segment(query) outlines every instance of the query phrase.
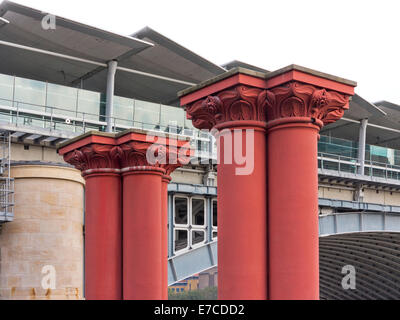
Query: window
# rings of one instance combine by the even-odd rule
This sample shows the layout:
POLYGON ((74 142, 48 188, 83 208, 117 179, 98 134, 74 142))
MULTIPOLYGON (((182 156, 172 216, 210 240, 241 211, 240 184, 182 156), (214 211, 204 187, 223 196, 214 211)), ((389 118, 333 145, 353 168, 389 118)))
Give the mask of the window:
POLYGON ((188 240, 188 230, 180 229, 175 229, 175 237, 174 246, 175 251, 181 251, 179 250, 187 249, 189 245, 188 240))
POLYGON ((190 225, 192 229, 191 232, 191 246, 195 246, 204 243, 206 240, 205 233, 206 229, 206 216, 205 212, 206 200, 203 198, 197 198, 193 197, 191 200, 191 214, 190 225))
POLYGON ((218 201, 214 200, 212 202, 212 228, 213 230, 212 234, 212 238, 215 239, 217 238, 217 234, 218 218, 218 211, 217 202, 218 201))
POLYGON ((202 199, 192 198, 192 206, 191 210, 192 214, 192 225, 197 226, 204 226, 205 224, 205 199, 202 199))
MULTIPOLYGON (((208 240, 207 233, 207 222, 209 218, 207 211, 207 203, 208 203, 204 197, 189 197, 181 195, 175 195, 173 204, 174 230, 174 246, 175 252, 180 250, 189 249, 203 244, 208 240)), ((217 228, 213 228, 213 230, 217 228)))
POLYGON ((188 198, 179 197, 175 197, 174 205, 175 211, 175 224, 180 225, 188 225, 188 198))
POLYGON ((217 218, 218 218, 217 201, 213 200, 212 203, 212 212, 213 216, 212 223, 213 227, 217 227, 218 225, 217 221, 218 222, 217 218))
POLYGON ((205 240, 205 231, 195 230, 193 231, 192 232, 192 245, 196 245, 204 242, 205 240))

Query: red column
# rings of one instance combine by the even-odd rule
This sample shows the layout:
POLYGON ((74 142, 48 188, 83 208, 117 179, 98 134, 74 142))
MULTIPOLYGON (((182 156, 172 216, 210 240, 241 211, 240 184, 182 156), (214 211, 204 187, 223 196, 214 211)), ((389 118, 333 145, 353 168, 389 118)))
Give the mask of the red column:
POLYGON ((123 296, 124 300, 161 300, 163 297, 162 278, 160 270, 162 269, 161 228, 162 210, 161 191, 162 177, 165 173, 164 169, 147 167, 131 168, 128 172, 123 173, 123 296))
POLYGON ((162 300, 168 300, 168 186, 171 180, 171 177, 167 175, 162 176, 161 203, 162 208, 161 213, 161 252, 162 258, 161 271, 162 293, 162 300))
POLYGON ((271 122, 268 134, 268 184, 269 188, 268 199, 268 208, 269 268, 269 291, 271 300, 290 299, 301 299, 310 300, 319 299, 319 267, 318 200, 318 171, 317 146, 318 134, 320 127, 311 123, 311 119, 300 119, 292 118, 297 122, 278 121, 275 126, 271 122))
POLYGON ((122 300, 122 245, 121 240, 122 236, 121 215, 121 180, 118 167, 118 162, 112 145, 93 144, 90 139, 84 142, 79 141, 60 150, 59 153, 64 156, 66 162, 76 166, 81 171, 86 181, 85 191, 85 299, 90 300, 122 300))
MULTIPOLYGON (((220 163, 218 167, 218 204, 219 208, 218 227, 218 294, 220 300, 262 300, 267 299, 267 266, 266 203, 266 147, 265 124, 253 122, 246 123, 237 121, 238 127, 230 127, 229 132, 236 130, 243 130, 239 137, 242 141, 245 151, 246 145, 246 135, 245 130, 254 130, 254 145, 257 146, 254 151, 254 169, 250 175, 237 175, 238 164, 226 164, 223 155, 226 149, 231 149, 232 145, 223 138, 219 137, 217 141, 220 145, 220 163)), ((233 148, 233 152, 242 152, 233 148)), ((234 146, 235 138, 232 133, 234 146)))
POLYGON ((172 179, 170 174, 178 168, 189 163, 190 159, 193 155, 193 150, 190 149, 190 142, 185 140, 183 141, 178 141, 170 138, 166 140, 167 149, 166 150, 165 161, 162 161, 161 168, 165 169, 165 174, 162 178, 161 201, 162 206, 161 215, 161 253, 162 257, 161 270, 162 294, 162 300, 168 300, 168 186, 172 179))
POLYGON ((86 183, 85 206, 85 296, 87 300, 122 300, 122 270, 121 229, 121 179, 119 174, 107 173, 98 173, 85 176, 86 183))
POLYGON ((220 300, 262 300, 267 299, 267 263, 266 180, 266 131, 265 114, 263 110, 263 104, 265 93, 259 86, 263 84, 262 80, 256 77, 244 77, 246 85, 242 85, 242 80, 239 73, 239 79, 236 74, 229 78, 212 84, 183 98, 181 102, 185 104, 189 119, 193 119, 193 125, 200 129, 218 129, 217 141, 219 147, 218 168, 218 294, 220 300), (240 172, 245 166, 237 157, 243 155, 254 166, 246 172, 240 172), (241 141, 242 147, 237 143, 241 141))
POLYGON ((124 143, 119 147, 121 151, 121 170, 123 177, 123 294, 124 300, 157 300, 168 299, 168 271, 167 267, 168 249, 168 234, 167 230, 168 212, 168 201, 167 197, 168 185, 172 171, 181 165, 177 154, 181 147, 185 150, 188 141, 184 140, 179 142, 173 139, 160 138, 154 143, 147 142, 149 137, 143 134, 135 134, 128 139, 123 139, 124 143), (170 163, 170 155, 174 155, 175 163, 170 163), (170 143, 174 146, 171 151, 169 147, 170 143), (149 155, 156 157, 150 160, 149 155))
POLYGON ((58 151, 64 158, 66 162, 71 164, 81 171, 86 180, 86 241, 85 272, 86 298, 92 300, 109 299, 122 300, 156 300, 167 299, 167 248, 168 243, 167 232, 167 217, 168 213, 167 192, 170 175, 174 170, 189 161, 191 153, 189 140, 182 139, 148 136, 141 130, 129 130, 121 134, 106 134, 98 132, 92 132, 73 139, 61 145, 58 151))
MULTIPOLYGON (((232 122, 244 124, 248 121, 268 121, 268 142, 259 124, 254 139, 255 174, 241 177, 234 173, 237 165, 228 165, 223 162, 218 166, 219 236, 218 262, 219 266, 219 299, 319 299, 318 256, 318 217, 317 140, 320 126, 340 119, 348 107, 349 97, 354 94, 355 82, 294 65, 264 75, 241 68, 235 69, 199 85, 179 93, 181 104, 186 106, 188 118, 193 120, 193 125, 198 129, 227 128, 232 129, 232 122), (266 146, 268 150, 268 161, 266 161, 266 146), (268 179, 268 194, 265 187, 268 179), (268 220, 266 204, 268 199, 268 220), (268 178, 265 170, 268 166, 268 178)), ((220 142, 221 150, 226 149, 226 142, 220 142)))
MULTIPOLYGON (((269 288, 269 300, 319 300, 319 264, 318 187, 318 146, 319 132, 323 125, 338 120, 348 107, 349 95, 354 89, 349 85, 347 94, 331 90, 325 90, 315 85, 319 81, 335 89, 336 82, 316 78, 311 85, 291 79, 269 90, 267 96, 268 142, 268 232, 269 288)), ((285 74, 279 76, 284 79, 285 74)), ((277 79, 270 79, 271 83, 277 79)))

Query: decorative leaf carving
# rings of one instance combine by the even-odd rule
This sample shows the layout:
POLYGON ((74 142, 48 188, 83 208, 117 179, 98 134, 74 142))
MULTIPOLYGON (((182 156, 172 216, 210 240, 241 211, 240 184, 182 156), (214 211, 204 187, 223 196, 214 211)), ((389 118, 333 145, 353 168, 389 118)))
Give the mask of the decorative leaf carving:
POLYGON ((325 124, 337 121, 343 116, 344 112, 349 106, 349 96, 333 91, 329 91, 325 89, 321 89, 314 86, 296 82, 290 83, 267 91, 267 117, 269 121, 281 118, 292 117, 308 117, 321 120, 325 124))
POLYGON ((218 124, 230 121, 252 120, 265 121, 265 107, 266 109, 265 99, 266 91, 256 88, 240 85, 233 88, 219 92, 217 95, 207 97, 207 98, 199 100, 186 107, 188 118, 192 120, 195 127, 199 129, 206 129, 210 130, 218 124))

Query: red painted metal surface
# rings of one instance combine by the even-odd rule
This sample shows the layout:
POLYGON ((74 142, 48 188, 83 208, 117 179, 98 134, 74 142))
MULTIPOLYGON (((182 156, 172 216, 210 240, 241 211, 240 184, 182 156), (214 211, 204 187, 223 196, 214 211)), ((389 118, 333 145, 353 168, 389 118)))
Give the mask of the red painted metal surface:
POLYGON ((162 300, 168 300, 168 185, 172 179, 168 176, 163 176, 162 180, 161 201, 162 210, 161 211, 161 253, 162 257, 161 268, 162 296, 162 300))
POLYGON ((269 129, 268 136, 268 243, 269 269, 269 300, 319 300, 319 283, 318 208, 317 142, 320 127, 313 124, 309 123, 297 123, 283 124, 269 129))
POLYGON ((161 233, 161 212, 162 208, 161 193, 161 183, 163 172, 150 170, 148 171, 132 171, 123 174, 123 300, 160 300, 163 298, 162 277, 161 270, 162 266, 161 233))
POLYGON ((268 128, 268 134, 256 129, 254 148, 255 172, 246 176, 238 176, 234 170, 239 166, 226 164, 222 157, 226 141, 219 142, 223 152, 219 157, 218 174, 219 228, 218 233, 219 299, 289 299, 310 300, 319 299, 318 222, 318 194, 317 143, 320 128, 341 118, 349 105, 349 97, 354 94, 354 83, 318 73, 314 71, 302 72, 293 67, 271 77, 247 79, 245 84, 238 75, 213 83, 181 97, 181 104, 185 105, 188 117, 198 129, 239 128, 241 123, 248 128, 250 121, 259 121, 268 128), (257 86, 261 80, 266 82, 257 86))
POLYGON ((121 241, 122 237, 121 204, 121 179, 119 174, 107 173, 103 174, 98 174, 86 175, 85 231, 85 296, 87 300, 122 300, 122 258, 121 241))
POLYGON ((125 134, 113 135, 92 134, 83 136, 69 145, 62 147, 59 151, 66 161, 81 170, 86 179, 86 241, 85 274, 86 298, 90 300, 112 299, 117 300, 159 300, 168 298, 168 271, 167 267, 168 245, 167 223, 168 219, 167 191, 171 173, 189 160, 184 156, 193 154, 187 141, 161 137, 153 139, 142 132, 129 131, 125 134), (147 152, 151 147, 153 156, 163 156, 153 164, 148 163, 147 152), (121 188, 121 178, 123 183, 121 188))
MULTIPOLYGON (((218 166, 218 271, 218 295, 220 300, 267 300, 267 250, 266 191, 266 137, 264 128, 252 127, 256 130, 254 138, 256 147, 254 157, 254 171, 249 175, 237 176, 236 169, 241 166, 234 164, 230 165, 223 162, 218 166)), ((225 141, 221 138, 221 156, 225 151, 225 141)), ((246 146, 246 132, 241 135, 243 145, 246 146)))
POLYGON ((296 70, 293 70, 288 72, 272 78, 267 80, 266 88, 271 89, 275 87, 292 81, 296 81, 317 86, 323 88, 336 91, 342 93, 350 95, 354 95, 354 87, 352 86, 335 81, 310 74, 296 70))

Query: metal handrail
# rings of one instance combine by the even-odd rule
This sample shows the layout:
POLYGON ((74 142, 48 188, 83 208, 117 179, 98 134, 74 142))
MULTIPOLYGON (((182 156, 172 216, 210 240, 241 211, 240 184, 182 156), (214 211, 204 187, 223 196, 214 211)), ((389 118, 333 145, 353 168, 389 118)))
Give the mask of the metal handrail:
MULTIPOLYGON (((135 119, 129 120, 117 117, 108 117, 105 115, 79 111, 76 112, 69 110, 56 107, 39 105, 18 101, 14 101, 0 98, 0 101, 5 101, 10 102, 14 105, 12 107, 0 105, 0 110, 11 111, 10 115, 13 116, 12 111, 16 111, 16 116, 18 119, 22 113, 25 118, 36 119, 33 115, 48 117, 42 120, 48 120, 52 123, 66 124, 64 121, 69 120, 72 122, 71 126, 78 127, 82 127, 86 131, 87 125, 104 126, 108 125, 106 119, 111 118, 115 131, 122 129, 137 128, 145 130, 153 130, 159 132, 169 132, 173 126, 171 125, 165 126, 165 125, 150 123, 134 120, 135 119), (20 107, 20 105, 27 105, 45 109, 42 111, 32 110, 20 107), (69 113, 75 113, 75 115, 69 116, 57 113, 57 111, 69 113), (131 123, 131 125, 123 125, 116 122, 122 122, 131 123), (100 119, 98 120, 87 119, 90 117, 96 117, 100 119), (56 120, 58 120, 64 120, 62 122, 56 120)), ((196 129, 182 127, 180 126, 176 126, 176 134, 193 138, 193 139, 207 141, 204 133, 196 129), (192 135, 186 135, 187 131, 192 131, 192 135)))
MULTIPOLYGON (((102 131, 106 128, 108 116, 79 111, 75 112, 57 107, 38 105, 17 101, 13 101, 0 98, 0 101, 12 102, 12 106, 5 106, 0 104, 0 112, 5 110, 10 118, 9 122, 17 126, 25 126, 36 127, 47 130, 52 133, 54 131, 70 131, 76 133, 85 133, 91 130, 98 130, 102 131), (35 120, 41 121, 40 125, 36 126, 33 122, 35 120), (40 109, 31 111, 30 106, 40 109), (70 116, 61 113, 75 113, 70 116), (23 124, 20 123, 20 119, 24 119, 23 124), (89 119, 94 117, 100 120, 89 119), (69 125, 71 129, 64 127, 69 125), (28 108, 22 108, 26 105, 28 108)), ((114 126, 113 128, 114 132, 119 132, 128 129, 135 128, 157 133, 168 133, 177 135, 191 140, 197 150, 197 141, 201 141, 205 143, 212 143, 212 139, 211 134, 195 129, 171 125, 165 126, 165 125, 136 121, 135 119, 129 120, 117 117, 110 117, 114 126), (128 123, 126 125, 120 124, 122 122, 128 123)), ((199 150, 194 155, 198 158, 215 158, 213 152, 206 153, 205 151, 199 150)))
MULTIPOLYGON (((360 166, 358 159, 349 157, 319 152, 318 155, 318 160, 320 160, 320 169, 325 169, 324 162, 334 162, 338 164, 338 170, 336 171, 343 172, 349 172, 349 170, 341 170, 341 164, 345 164, 349 165, 354 166, 354 172, 352 173, 357 173, 360 166)), ((374 170, 382 170, 384 173, 384 177, 387 179, 393 175, 389 173, 398 173, 398 177, 393 179, 400 180, 400 166, 392 165, 375 161, 371 161, 367 160, 364 165, 365 169, 369 169, 369 172, 368 176, 374 176, 383 177, 380 175, 374 174, 374 170)), ((328 168, 331 170, 333 168, 328 168)))

